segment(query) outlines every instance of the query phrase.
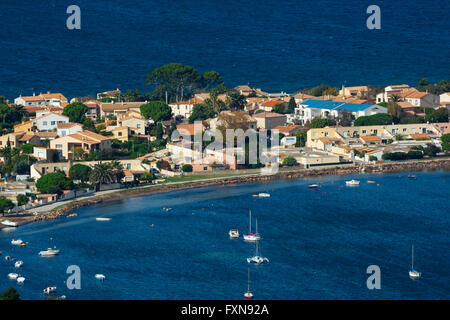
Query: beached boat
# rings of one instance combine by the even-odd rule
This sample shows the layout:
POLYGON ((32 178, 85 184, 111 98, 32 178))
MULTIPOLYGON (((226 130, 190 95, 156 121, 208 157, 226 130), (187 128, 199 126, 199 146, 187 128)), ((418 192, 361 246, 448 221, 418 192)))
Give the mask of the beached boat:
POLYGON ((251 299, 253 298, 253 294, 250 290, 250 270, 248 267, 248 287, 247 291, 244 294, 244 298, 247 299, 251 299))
POLYGON ((25 277, 18 277, 16 280, 18 284, 23 284, 25 280, 25 277))
POLYGON ((307 188, 312 189, 318 189, 319 187, 319 185, 317 184, 312 184, 307 186, 309 187, 307 188))
POLYGON ((19 225, 15 222, 13 222, 9 220, 5 220, 1 222, 3 225, 11 227, 16 227, 19 225))
POLYGON ((229 237, 232 239, 238 239, 239 237, 239 233, 237 229, 233 229, 229 230, 229 237))
POLYGON ((256 242, 255 247, 255 254, 253 257, 249 258, 247 258, 247 262, 250 264, 258 264, 269 263, 269 259, 261 256, 258 251, 258 243, 260 242, 256 242))
POLYGON ((23 265, 23 261, 19 261, 21 260, 17 261, 16 261, 14 265, 15 268, 19 268, 23 265))
POLYGON ((103 281, 105 279, 105 275, 101 274, 96 274, 95 277, 97 280, 103 281))
POLYGON ((53 287, 48 287, 43 290, 44 293, 46 294, 50 294, 52 292, 56 291, 56 286, 51 286, 53 287))
POLYGON ((412 261, 411 270, 409 271, 409 275, 412 280, 420 278, 421 274, 421 273, 415 270, 414 267, 414 246, 412 246, 412 261))
POLYGON ((8 278, 12 280, 15 280, 20 276, 16 273, 9 273, 8 276, 8 278))
POLYGON ((48 250, 42 251, 39 252, 39 255, 43 257, 45 257, 54 256, 59 254, 60 250, 52 249, 53 248, 48 248, 48 250))
POLYGON ((255 233, 252 233, 251 230, 251 211, 249 211, 249 234, 247 235, 243 235, 244 240, 247 241, 253 242, 255 241, 259 241, 261 238, 259 234, 258 235, 257 224, 257 219, 256 222, 256 229, 255 233))
POLYGON ((74 213, 70 214, 66 217, 69 218, 70 218, 78 216, 78 214, 77 213, 74 213))
POLYGON ((20 245, 24 242, 20 239, 14 240, 15 239, 11 240, 11 244, 14 245, 20 245))
POLYGON ((355 180, 351 179, 353 180, 347 181, 346 180, 346 185, 349 186, 359 186, 360 182, 361 181, 355 180))
POLYGON ((107 221, 111 220, 111 218, 97 217, 96 220, 99 221, 107 221))

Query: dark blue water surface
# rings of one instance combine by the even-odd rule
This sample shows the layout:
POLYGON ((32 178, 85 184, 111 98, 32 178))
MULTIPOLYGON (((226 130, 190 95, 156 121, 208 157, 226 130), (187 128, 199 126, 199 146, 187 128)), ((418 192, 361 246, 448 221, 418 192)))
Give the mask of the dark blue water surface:
POLYGON ((25 299, 43 299, 42 289, 52 284, 58 287, 57 294, 64 294, 70 299, 241 299, 247 287, 247 258, 254 253, 254 246, 241 240, 230 240, 227 233, 230 228, 238 228, 242 235, 248 231, 248 209, 258 220, 259 230, 262 235, 261 254, 271 259, 269 264, 251 267, 252 289, 256 299, 448 299, 450 295, 450 211, 450 172, 419 173, 416 181, 408 179, 407 174, 371 175, 319 178, 325 184, 318 190, 308 190, 307 185, 318 180, 275 181, 270 183, 196 189, 128 199, 114 204, 88 207, 77 210, 78 217, 25 225, 12 232, 0 232, 0 250, 4 252, 0 262, 0 290, 14 284, 25 299), (69 265, 78 265, 81 269, 81 290, 68 290, 64 282, 67 278, 66 269, 69 265), (17 285, 6 276, 14 270, 13 263, 2 258, 7 254, 25 261, 19 273, 27 278, 23 285, 17 285), (381 290, 368 290, 366 268, 374 264, 381 268, 381 290), (409 278, 411 244, 415 245, 415 267, 423 273, 422 279, 414 281, 409 278), (57 246, 62 252, 54 258, 40 258, 37 253, 49 246, 57 246), (345 180, 352 178, 361 179, 360 187, 345 187, 345 180), (11 246, 10 241, 19 238, 30 243, 25 247, 11 246), (271 198, 253 198, 252 193, 271 192, 271 198), (106 274, 106 280, 102 283, 93 278, 96 273, 106 274), (112 217, 108 222, 97 222, 94 217, 112 217), (366 179, 375 180, 379 185, 366 183, 366 179), (162 211, 163 206, 174 208, 168 212, 162 211))
POLYGON ((97 93, 101 90, 138 88, 145 89, 144 76, 154 68, 170 62, 190 64, 202 71, 215 69, 223 75, 228 86, 247 84, 267 90, 292 92, 298 89, 323 83, 339 86, 345 81, 349 85, 382 85, 406 83, 415 84, 423 77, 436 81, 449 78, 450 62, 450 2, 446 0, 400 0, 392 1, 346 0, 297 1, 289 0, 251 0, 243 1, 179 0, 175 1, 159 0, 58 0, 34 1, 0 0, 0 93, 12 99, 20 94, 51 90, 60 91, 70 97, 97 93), (368 30, 366 26, 366 8, 373 3, 381 7, 381 30, 368 30), (77 4, 81 9, 81 30, 66 29, 67 6, 77 4))

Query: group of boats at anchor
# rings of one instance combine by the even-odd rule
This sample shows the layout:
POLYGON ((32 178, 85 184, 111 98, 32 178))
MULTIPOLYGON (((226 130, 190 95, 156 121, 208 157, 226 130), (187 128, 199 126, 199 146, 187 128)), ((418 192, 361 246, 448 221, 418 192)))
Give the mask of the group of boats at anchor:
MULTIPOLYGON (((244 234, 243 237, 244 241, 251 242, 255 243, 255 251, 253 256, 246 259, 248 264, 253 264, 257 265, 269 263, 269 259, 261 255, 259 251, 259 243, 261 239, 258 229, 257 219, 254 220, 256 225, 254 234, 252 231, 252 224, 251 209, 249 212, 249 230, 248 234, 244 234)), ((248 288, 244 295, 244 299, 253 299, 253 294, 250 290, 250 269, 248 269, 248 288)), ((239 239, 240 235, 238 229, 229 229, 229 235, 230 239, 239 239)))
MULTIPOLYGON (((55 248, 49 248, 45 250, 39 252, 38 255, 42 257, 52 257, 58 255, 61 251, 55 248)), ((15 280, 19 284, 23 284, 25 281, 27 279, 16 272, 12 272, 7 275, 10 280, 15 280)), ((29 243, 24 241, 20 239, 12 239, 10 244, 17 246, 24 246, 29 243)), ((56 286, 49 286, 42 291, 46 294, 49 294, 57 290, 56 286)), ((21 268, 24 262, 20 260, 14 262, 14 267, 17 269, 21 268)), ((96 274, 94 276, 97 280, 104 281, 106 277, 102 274, 96 274)), ((13 261, 17 259, 11 257, 8 255, 4 257, 6 261, 13 261)), ((65 298, 65 296, 61 296, 61 298, 65 298)), ((108 221, 106 220, 99 220, 102 221, 108 221)), ((2 253, 0 251, 0 256, 2 253)))

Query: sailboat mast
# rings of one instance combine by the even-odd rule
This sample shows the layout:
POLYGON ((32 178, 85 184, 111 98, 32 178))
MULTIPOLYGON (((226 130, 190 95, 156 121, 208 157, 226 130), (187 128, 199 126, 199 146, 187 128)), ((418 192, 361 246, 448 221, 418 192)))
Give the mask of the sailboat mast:
POLYGON ((414 265, 414 247, 412 244, 412 270, 414 270, 413 263, 414 265))
POLYGON ((251 210, 249 210, 249 234, 251 234, 251 210))
POLYGON ((258 234, 258 226, 257 219, 255 219, 256 221, 256 229, 255 234, 258 234))
POLYGON ((250 292, 250 268, 248 268, 248 291, 246 292, 250 292))

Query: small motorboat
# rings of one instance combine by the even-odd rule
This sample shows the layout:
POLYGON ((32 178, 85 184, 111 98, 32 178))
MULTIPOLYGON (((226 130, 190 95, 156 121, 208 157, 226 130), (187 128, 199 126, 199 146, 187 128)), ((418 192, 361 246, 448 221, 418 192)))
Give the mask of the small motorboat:
POLYGON ((14 245, 20 245, 24 242, 20 239, 14 240, 15 239, 11 240, 11 244, 14 245))
POLYGON ((9 220, 5 220, 1 222, 3 225, 11 227, 16 227, 19 225, 15 222, 13 222, 9 220))
POLYGON ((360 182, 361 181, 355 180, 351 179, 353 180, 347 181, 346 180, 346 185, 349 186, 359 186, 360 182))
POLYGON ((78 216, 78 214, 77 213, 74 213, 70 214, 66 217, 69 218, 70 218, 78 216))
POLYGON ((54 256, 59 254, 60 250, 52 249, 53 248, 48 248, 48 250, 44 251, 40 251, 39 254, 40 256, 45 257, 54 256))
POLYGON ((12 280, 15 280, 20 276, 16 273, 9 273, 8 276, 8 278, 12 280))
POLYGON ((23 284, 25 280, 25 277, 18 277, 16 280, 18 284, 23 284))
POLYGON ((417 176, 415 175, 408 175, 408 178, 411 179, 417 179, 417 176))
POLYGON ((252 195, 252 197, 258 198, 259 196, 259 194, 256 194, 252 195))
POLYGON ((13 259, 9 256, 5 256, 5 260, 8 261, 12 260, 13 259))
POLYGON ((239 237, 239 233, 237 229, 233 229, 229 230, 229 237, 232 239, 238 239, 239 237))
POLYGON ((54 286, 50 287, 48 287, 43 290, 43 291, 45 294, 49 294, 55 291, 56 291, 56 287, 54 286))
POLYGON ((258 196, 263 198, 266 197, 270 197, 270 194, 268 193, 259 193, 258 196))
POLYGON ((97 280, 104 281, 105 277, 106 279, 105 275, 101 274, 96 274, 95 277, 97 280))
POLYGON ((96 220, 99 221, 110 221, 111 219, 111 218, 97 217, 96 220))
POLYGON ((375 184, 376 182, 371 180, 367 180, 367 183, 371 184, 375 184))
POLYGON ((319 187, 319 185, 317 184, 312 184, 307 186, 309 187, 307 188, 312 189, 318 189, 319 187))
POLYGON ((21 260, 17 261, 16 261, 14 265, 15 268, 19 268, 23 265, 23 261, 19 261, 21 260))

